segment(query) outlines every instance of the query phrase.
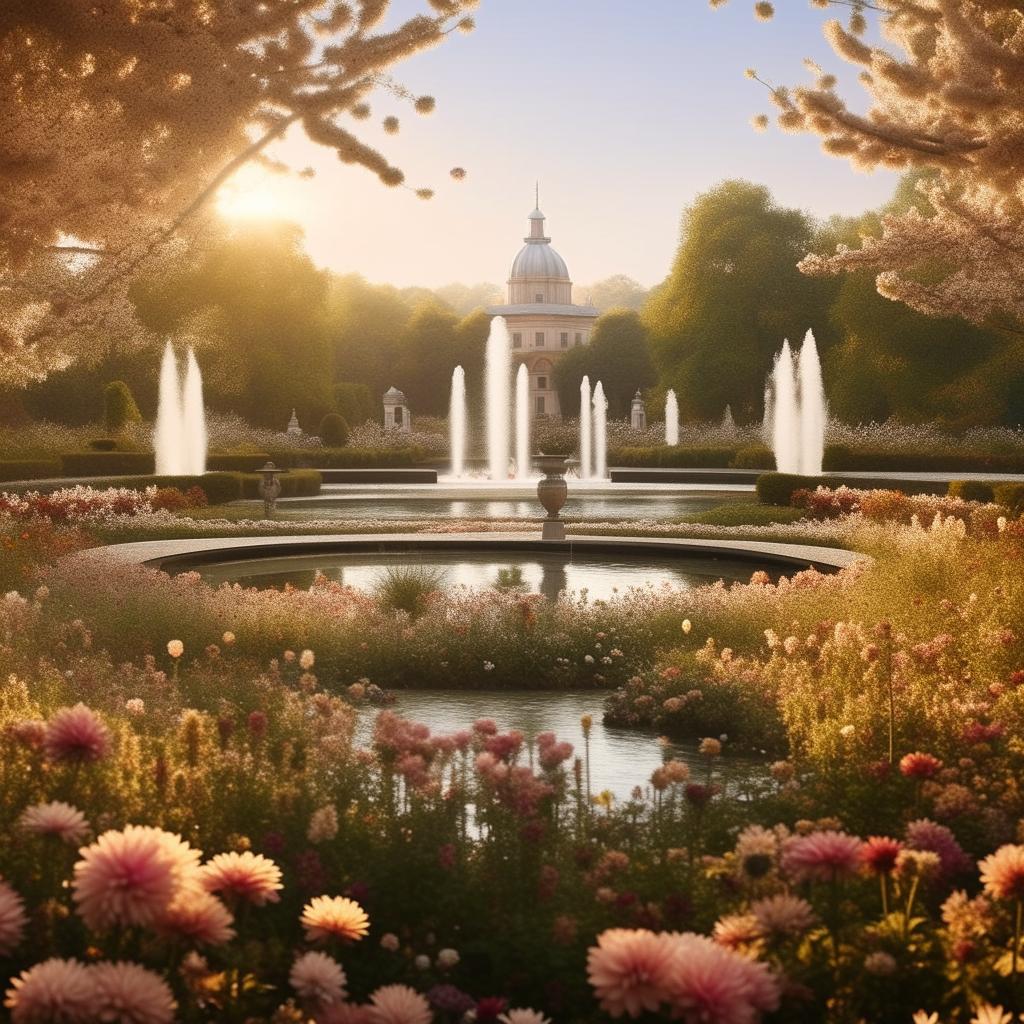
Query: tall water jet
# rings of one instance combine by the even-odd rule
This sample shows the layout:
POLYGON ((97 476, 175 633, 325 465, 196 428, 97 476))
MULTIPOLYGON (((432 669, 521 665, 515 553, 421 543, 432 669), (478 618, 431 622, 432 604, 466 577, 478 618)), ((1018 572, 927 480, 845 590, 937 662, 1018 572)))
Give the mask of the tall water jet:
POLYGON ((580 454, 579 475, 580 479, 585 480, 590 478, 592 465, 592 429, 591 406, 591 386, 588 374, 584 375, 580 385, 580 409, 579 420, 580 442, 580 454))
POLYGON ((523 480, 529 478, 530 466, 529 448, 530 444, 529 399, 529 383, 526 363, 519 365, 516 377, 515 398, 515 449, 516 479, 523 480))
POLYGON ((184 456, 182 410, 177 361, 169 340, 163 354, 159 378, 158 407, 153 440, 155 456, 155 472, 159 475, 181 475, 184 471, 184 456))
POLYGON ((510 342, 505 319, 499 315, 492 319, 485 351, 486 428, 489 476, 491 480, 504 480, 508 478, 509 460, 509 427, 511 360, 510 342))
POLYGON ((459 365, 453 370, 451 387, 449 413, 449 422, 451 465, 451 475, 459 479, 464 475, 465 467, 466 441, 466 408, 465 375, 463 367, 459 365))
POLYGON ((774 363, 771 379, 772 383, 772 444, 778 472, 800 473, 800 415, 795 366, 788 340, 786 340, 774 363))
POLYGON ((679 417, 677 396, 673 388, 667 390, 665 404, 665 444, 674 446, 679 444, 679 417))
POLYGON ((800 453, 799 458, 800 472, 805 475, 818 475, 822 473, 827 414, 820 361, 812 331, 808 330, 801 349, 798 362, 800 428, 800 453))
POLYGON ((182 429, 184 472, 189 475, 203 475, 206 471, 206 466, 208 439, 203 398, 201 373, 193 349, 188 349, 186 374, 182 397, 182 429))
POLYGON ((607 479, 607 412, 608 404, 605 395, 602 382, 598 381, 594 390, 593 401, 595 478, 602 480, 607 479))

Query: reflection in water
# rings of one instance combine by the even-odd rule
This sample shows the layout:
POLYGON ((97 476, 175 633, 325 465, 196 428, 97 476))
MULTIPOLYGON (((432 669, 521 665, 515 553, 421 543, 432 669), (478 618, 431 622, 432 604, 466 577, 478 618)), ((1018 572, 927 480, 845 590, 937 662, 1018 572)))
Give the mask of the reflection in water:
MULTIPOLYGON (((445 518, 538 520, 543 517, 543 510, 535 497, 519 499, 416 497, 393 497, 389 495, 347 495, 343 493, 326 493, 318 498, 280 501, 278 507, 288 519, 326 519, 403 520, 445 518)), ((636 519, 678 519, 691 516, 727 502, 752 500, 749 494, 740 492, 696 493, 683 491, 672 493, 648 494, 626 490, 618 494, 573 494, 571 490, 561 517, 567 520, 616 521, 636 519)))
MULTIPOLYGON (((306 589, 312 586, 316 571, 356 589, 374 591, 389 570, 420 569, 440 576, 445 587, 462 586, 480 590, 503 586, 556 599, 560 593, 586 594, 590 600, 608 599, 630 588, 643 586, 689 588, 719 579, 748 581, 757 564, 747 561, 691 556, 681 557, 619 554, 574 556, 571 552, 477 552, 453 550, 447 551, 398 551, 363 553, 322 553, 299 556, 269 557, 201 565, 196 568, 204 580, 213 585, 229 582, 265 589, 281 589, 286 585, 306 589)), ((766 567, 776 578, 779 570, 766 567)))
MULTIPOLYGON (((469 727, 479 717, 493 718, 502 730, 513 728, 522 731, 529 741, 542 731, 553 731, 559 738, 573 743, 577 754, 583 756, 584 748, 580 719, 584 713, 593 717, 590 745, 592 793, 610 790, 620 800, 628 799, 633 786, 647 786, 651 773, 667 757, 675 757, 689 764, 694 781, 706 781, 708 761, 697 752, 697 743, 671 743, 663 748, 653 734, 605 726, 602 722, 603 692, 471 691, 445 691, 399 691, 394 711, 402 716, 428 725, 434 733, 448 733, 469 727)), ((761 762, 727 755, 715 761, 715 781, 725 785, 727 793, 738 797, 765 775, 761 762)), ((376 711, 361 711, 357 739, 362 743, 369 743, 376 711)))

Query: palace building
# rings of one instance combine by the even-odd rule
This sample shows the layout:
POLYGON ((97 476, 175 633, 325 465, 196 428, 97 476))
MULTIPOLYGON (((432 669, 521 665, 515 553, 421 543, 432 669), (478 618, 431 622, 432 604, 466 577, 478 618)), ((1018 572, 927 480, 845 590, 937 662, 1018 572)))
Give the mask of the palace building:
POLYGON ((489 307, 487 313, 504 317, 510 334, 513 362, 527 365, 531 411, 533 415, 561 416, 561 412, 552 374, 555 363, 567 349, 587 343, 599 312, 595 307, 575 305, 572 301, 572 284, 565 261, 552 247, 544 229, 545 218, 540 210, 538 205, 529 216, 529 234, 524 240, 525 244, 514 259, 508 283, 508 304, 489 307))

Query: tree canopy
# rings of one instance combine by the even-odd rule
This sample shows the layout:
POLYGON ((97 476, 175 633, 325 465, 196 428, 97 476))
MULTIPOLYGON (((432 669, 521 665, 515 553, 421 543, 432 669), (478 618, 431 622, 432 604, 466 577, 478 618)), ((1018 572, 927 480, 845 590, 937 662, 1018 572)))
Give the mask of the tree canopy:
POLYGON ((0 198, 0 383, 22 383, 140 334, 127 289, 140 273, 179 261, 190 250, 184 233, 200 231, 209 200, 237 168, 253 160, 269 164, 267 149, 293 127, 336 153, 341 162, 366 166, 390 187, 404 183, 404 173, 355 135, 349 122, 370 116, 368 97, 376 87, 388 88, 421 114, 433 110, 433 98, 413 95, 386 76, 394 64, 443 40, 454 27, 471 30, 473 0, 428 0, 433 13, 416 15, 390 31, 378 28, 389 7, 387 0, 290 0, 286 4, 239 0, 141 4, 131 0, 85 3, 80 0, 8 0, 0 8, 0 125, 0 159, 6 182, 0 198))

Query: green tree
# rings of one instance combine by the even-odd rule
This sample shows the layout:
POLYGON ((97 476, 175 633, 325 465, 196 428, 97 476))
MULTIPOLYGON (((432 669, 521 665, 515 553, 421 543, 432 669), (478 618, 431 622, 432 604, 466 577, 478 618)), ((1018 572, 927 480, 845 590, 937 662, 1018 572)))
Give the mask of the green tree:
POLYGON ((574 287, 574 293, 579 301, 595 306, 602 312, 617 308, 641 310, 649 296, 649 291, 628 275, 617 274, 588 285, 574 287))
POLYGON ((443 415, 447 413, 451 374, 458 361, 456 342, 458 319, 447 307, 434 299, 420 303, 414 310, 401 340, 401 350, 396 371, 397 386, 405 393, 413 413, 423 415, 443 415))
POLYGON ((369 389, 364 383, 340 382, 334 386, 335 401, 339 414, 345 419, 348 424, 358 425, 375 418, 376 406, 369 389))
POLYGON ((835 338, 827 312, 836 289, 835 281, 806 278, 795 266, 812 242, 812 225, 805 213, 776 206, 767 188, 742 181, 726 181, 703 195, 683 214, 681 242, 668 278, 645 308, 644 318, 650 330, 654 359, 664 386, 675 388, 684 419, 718 419, 728 404, 739 422, 750 422, 762 417, 764 384, 773 359, 785 338, 798 343, 808 328, 813 329, 820 346, 827 349, 835 338))
POLYGON ((142 417, 129 386, 123 381, 117 380, 109 383, 104 389, 104 425, 106 430, 111 433, 116 433, 122 430, 130 423, 140 422, 142 417))
POLYGON ((561 407, 567 413, 578 412, 580 383, 584 375, 589 375, 592 385, 600 380, 603 384, 609 405, 609 417, 628 418, 631 401, 637 389, 646 389, 655 383, 657 376, 651 357, 647 330, 638 313, 632 310, 618 309, 607 312, 598 319, 588 345, 572 348, 557 362, 553 375, 561 407))

